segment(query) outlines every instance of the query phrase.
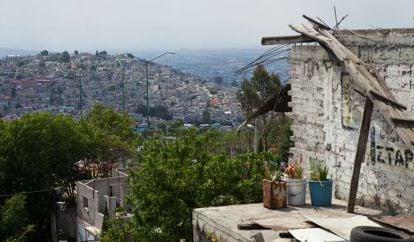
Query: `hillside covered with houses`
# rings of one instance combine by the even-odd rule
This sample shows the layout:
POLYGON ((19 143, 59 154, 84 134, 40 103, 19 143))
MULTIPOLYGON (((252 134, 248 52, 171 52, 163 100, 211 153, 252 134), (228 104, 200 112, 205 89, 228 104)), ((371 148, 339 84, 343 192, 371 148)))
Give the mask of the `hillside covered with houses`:
MULTIPOLYGON (((96 101, 120 111, 124 110, 136 119, 137 124, 145 122, 146 110, 146 83, 145 60, 136 58, 130 54, 110 55, 105 51, 97 51, 93 54, 74 52, 50 53, 46 50, 36 55, 25 56, 9 55, 0 60, 0 115, 4 118, 14 118, 33 111, 47 111, 53 113, 65 113, 79 118, 82 112, 86 112, 96 101)), ((235 95, 238 87, 206 81, 167 66, 150 62, 148 70, 149 78, 149 96, 150 114, 152 121, 161 120, 181 119, 186 123, 214 123, 231 124, 242 119, 240 107, 235 95)))

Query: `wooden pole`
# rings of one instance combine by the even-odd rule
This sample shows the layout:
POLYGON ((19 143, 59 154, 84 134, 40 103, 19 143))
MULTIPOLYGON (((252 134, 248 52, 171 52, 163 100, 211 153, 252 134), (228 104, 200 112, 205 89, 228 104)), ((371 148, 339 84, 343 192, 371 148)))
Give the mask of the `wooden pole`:
POLYGON ((348 202, 347 211, 349 213, 353 213, 354 211, 357 192, 358 187, 359 179, 361 164, 364 160, 366 151, 368 138, 370 129, 371 118, 373 109, 373 103, 369 98, 365 98, 365 105, 361 124, 357 148, 355 158, 352 177, 351 182, 348 202))

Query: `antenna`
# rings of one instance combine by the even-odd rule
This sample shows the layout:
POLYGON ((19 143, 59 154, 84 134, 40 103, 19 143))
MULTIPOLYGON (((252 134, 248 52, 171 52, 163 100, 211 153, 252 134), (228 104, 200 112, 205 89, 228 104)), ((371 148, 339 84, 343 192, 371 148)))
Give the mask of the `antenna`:
POLYGON ((334 10, 335 22, 335 26, 338 26, 338 20, 337 15, 336 8, 334 5, 334 10))

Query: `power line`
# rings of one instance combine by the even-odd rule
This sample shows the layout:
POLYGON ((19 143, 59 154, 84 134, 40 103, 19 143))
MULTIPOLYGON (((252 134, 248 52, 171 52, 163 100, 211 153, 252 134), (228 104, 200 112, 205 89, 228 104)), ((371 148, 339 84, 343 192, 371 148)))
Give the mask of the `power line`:
POLYGON ((10 194, 0 194, 0 197, 11 197, 17 194, 32 194, 37 193, 48 192, 52 190, 50 189, 45 189, 41 190, 36 190, 25 192, 18 192, 10 194))

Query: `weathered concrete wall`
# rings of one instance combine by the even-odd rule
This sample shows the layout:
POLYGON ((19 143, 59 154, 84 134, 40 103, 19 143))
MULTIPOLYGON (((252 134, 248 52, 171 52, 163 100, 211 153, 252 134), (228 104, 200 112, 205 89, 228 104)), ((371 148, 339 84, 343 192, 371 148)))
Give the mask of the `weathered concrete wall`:
POLYGON ((127 177, 124 173, 117 173, 118 177, 101 178, 85 181, 77 181, 77 213, 80 218, 89 224, 95 226, 100 229, 103 221, 103 215, 105 212, 105 206, 109 205, 105 203, 106 197, 112 197, 113 203, 112 201, 107 211, 114 215, 114 210, 118 205, 122 206, 126 205, 125 197, 128 193, 126 181, 127 177))
MULTIPOLYGON (((293 46, 289 59, 291 66, 291 89, 293 111, 290 115, 293 119, 292 131, 295 145, 291 150, 294 155, 290 160, 303 161, 303 166, 308 167, 310 158, 324 160, 329 167, 334 183, 336 197, 347 201, 360 123, 365 99, 352 90, 352 81, 341 66, 338 66, 323 48, 314 44, 293 46)), ((392 213, 414 213, 414 170, 413 151, 406 148, 380 114, 374 107, 370 133, 365 161, 362 167, 357 198, 360 205, 379 207, 392 213)), ((414 37, 414 30, 349 31, 343 31, 336 33, 339 39, 365 62, 375 64, 398 101, 405 104, 411 114, 414 109, 414 37)))

